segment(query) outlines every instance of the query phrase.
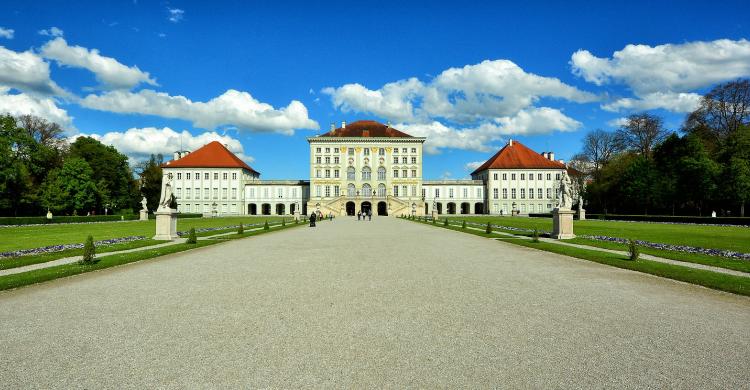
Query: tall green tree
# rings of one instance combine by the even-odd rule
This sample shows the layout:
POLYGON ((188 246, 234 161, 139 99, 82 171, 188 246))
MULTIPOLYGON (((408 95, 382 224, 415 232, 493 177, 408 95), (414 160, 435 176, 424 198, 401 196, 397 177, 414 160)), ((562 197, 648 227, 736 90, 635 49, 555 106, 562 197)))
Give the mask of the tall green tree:
POLYGON ((149 210, 157 210, 161 194, 162 177, 163 175, 161 166, 163 159, 162 155, 151 155, 149 160, 139 163, 136 167, 136 171, 140 178, 140 196, 145 196, 147 200, 147 206, 149 210))
POLYGON ((85 160, 73 157, 67 159, 61 168, 50 173, 42 188, 42 202, 44 206, 59 213, 76 213, 84 215, 95 208, 100 195, 94 177, 94 172, 85 160))
POLYGON ((92 178, 97 185, 100 196, 95 207, 100 210, 106 207, 111 210, 132 207, 134 199, 132 190, 135 180, 128 164, 128 157, 119 152, 112 146, 108 146, 91 137, 78 137, 70 146, 70 158, 81 158, 93 169, 92 178))

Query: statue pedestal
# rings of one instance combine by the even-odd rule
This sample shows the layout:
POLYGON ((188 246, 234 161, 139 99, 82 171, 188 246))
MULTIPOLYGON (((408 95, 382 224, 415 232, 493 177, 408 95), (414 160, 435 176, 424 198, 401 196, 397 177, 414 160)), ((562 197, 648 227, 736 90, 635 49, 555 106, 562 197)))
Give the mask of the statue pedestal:
POLYGON ((140 213, 139 220, 142 221, 148 220, 148 211, 144 209, 145 210, 140 210, 140 213))
POLYGON ((552 213, 553 223, 553 227, 552 238, 559 239, 570 239, 575 238, 573 231, 573 215, 576 213, 572 210, 562 210, 555 208, 552 213))
POLYGON ((581 208, 581 209, 578 210, 579 220, 586 220, 586 210, 581 208))
POLYGON ((152 238, 155 240, 174 240, 180 237, 176 233, 177 210, 161 207, 155 212, 156 220, 156 235, 152 238))

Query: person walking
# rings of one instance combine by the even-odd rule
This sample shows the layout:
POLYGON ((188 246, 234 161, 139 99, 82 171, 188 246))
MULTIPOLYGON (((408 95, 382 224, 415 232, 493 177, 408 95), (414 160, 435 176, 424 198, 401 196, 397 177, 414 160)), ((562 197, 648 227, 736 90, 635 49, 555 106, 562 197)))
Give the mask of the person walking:
POLYGON ((361 216, 361 211, 357 213, 358 222, 360 220, 361 216))
POLYGON ((314 212, 309 216, 310 223, 309 227, 316 227, 316 220, 317 216, 315 212, 314 212))
POLYGON ((368 213, 368 221, 371 221, 372 217, 372 213, 370 210, 368 213))

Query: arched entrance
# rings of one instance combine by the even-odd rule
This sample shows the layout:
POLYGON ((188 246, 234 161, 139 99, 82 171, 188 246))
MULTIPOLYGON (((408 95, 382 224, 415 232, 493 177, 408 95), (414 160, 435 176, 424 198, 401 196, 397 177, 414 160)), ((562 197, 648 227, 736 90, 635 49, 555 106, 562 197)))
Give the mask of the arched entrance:
POLYGON ((296 210, 296 204, 291 204, 290 207, 290 215, 294 215, 296 210))
POLYGON ((465 203, 461 203, 461 214, 470 214, 471 212, 471 207, 470 203, 469 203, 463 202, 465 203))
POLYGON ((427 215, 429 214, 428 208, 428 204, 426 202, 425 204, 424 208, 425 206, 424 214, 427 215))
POLYGON ((447 205, 447 213, 450 214, 456 214, 456 204, 452 202, 449 202, 447 205))
POLYGON ((370 202, 368 201, 364 201, 366 202, 362 202, 361 207, 361 211, 366 214, 369 214, 372 210, 372 206, 370 202))
POLYGON ((434 210, 438 213, 436 214, 442 214, 442 203, 436 203, 436 210, 434 210))
POLYGON ((261 211, 262 215, 271 215, 271 205, 267 203, 263 203, 261 207, 261 211))
POLYGON ((346 203, 346 213, 348 216, 352 216, 355 215, 355 203, 351 201, 350 201, 346 203))
POLYGON ((483 207, 483 203, 475 203, 474 208, 474 214, 484 214, 483 207))
POLYGON ((282 203, 276 205, 276 214, 279 215, 284 215, 285 213, 285 205, 282 203))
POLYGON ((385 216, 389 215, 387 213, 387 206, 386 202, 382 201, 379 201, 377 205, 377 215, 385 216))
POLYGON ((257 205, 255 204, 249 204, 248 207, 248 214, 251 215, 257 215, 257 205))

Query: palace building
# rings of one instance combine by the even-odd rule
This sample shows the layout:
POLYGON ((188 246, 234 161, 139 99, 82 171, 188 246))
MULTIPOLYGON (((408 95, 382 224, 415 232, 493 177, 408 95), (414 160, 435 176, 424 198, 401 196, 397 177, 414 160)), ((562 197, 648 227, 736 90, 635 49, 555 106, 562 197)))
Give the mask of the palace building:
POLYGON ((212 215, 291 215, 308 214, 314 211, 325 214, 352 215, 362 212, 378 215, 488 214, 505 215, 550 212, 555 205, 556 184, 567 167, 560 161, 555 161, 552 152, 537 153, 513 139, 471 174, 471 180, 423 180, 423 145, 427 138, 411 136, 387 124, 362 120, 336 128, 332 125, 330 131, 307 139, 309 146, 309 180, 260 180, 260 174, 215 140, 193 152, 175 152, 174 159, 162 165, 165 174, 173 173, 173 191, 177 199, 179 211, 212 215))

